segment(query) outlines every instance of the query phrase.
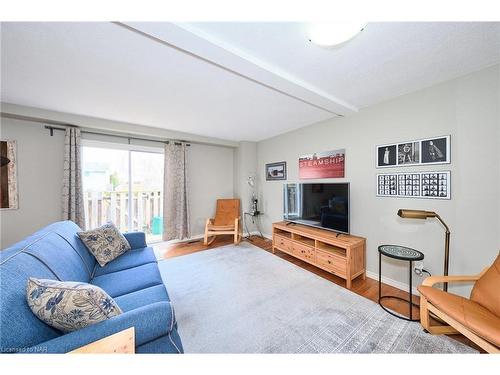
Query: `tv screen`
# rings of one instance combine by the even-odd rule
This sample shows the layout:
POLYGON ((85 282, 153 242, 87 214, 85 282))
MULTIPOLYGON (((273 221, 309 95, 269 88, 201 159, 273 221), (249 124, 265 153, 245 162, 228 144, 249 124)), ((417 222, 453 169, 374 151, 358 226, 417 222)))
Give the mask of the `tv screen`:
POLYGON ((349 233, 349 183, 297 183, 297 184, 284 184, 284 220, 331 230, 336 232, 349 233))

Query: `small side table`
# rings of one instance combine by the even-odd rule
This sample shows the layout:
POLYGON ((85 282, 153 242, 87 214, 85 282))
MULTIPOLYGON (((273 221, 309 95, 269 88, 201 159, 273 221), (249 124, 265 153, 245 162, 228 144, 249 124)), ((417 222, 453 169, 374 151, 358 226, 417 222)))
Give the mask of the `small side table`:
POLYGON ((419 319, 413 319, 412 310, 412 306, 420 307, 420 306, 412 301, 412 284, 413 262, 423 260, 425 255, 419 251, 404 246, 392 245, 382 245, 378 247, 379 257, 379 272, 378 276, 379 288, 379 292, 378 303, 384 310, 395 317, 409 321, 419 321, 419 319), (409 293, 408 300, 397 296, 387 295, 382 296, 381 291, 381 259, 382 255, 392 258, 409 262, 409 293), (409 303, 409 318, 395 313, 391 311, 382 304, 382 300, 387 298, 398 299, 409 303))
POLYGON ((247 232, 247 237, 246 235, 244 239, 246 239, 251 242, 251 234, 248 228, 247 219, 248 218, 246 217, 251 218, 252 222, 256 227, 259 232, 261 238, 264 238, 258 224, 255 219, 259 216, 263 215, 263 213, 259 211, 255 211, 257 212, 244 212, 244 225, 247 232))

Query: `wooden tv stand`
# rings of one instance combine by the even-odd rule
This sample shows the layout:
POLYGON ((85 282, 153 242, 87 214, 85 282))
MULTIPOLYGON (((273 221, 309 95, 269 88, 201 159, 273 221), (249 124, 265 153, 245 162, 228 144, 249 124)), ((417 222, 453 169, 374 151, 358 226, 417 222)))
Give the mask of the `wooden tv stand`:
POLYGON ((337 235, 337 233, 322 229, 294 223, 283 222, 273 223, 273 254, 276 249, 300 259, 346 280, 346 288, 351 289, 352 280, 361 275, 364 281, 366 277, 366 241, 364 238, 343 234, 337 235))

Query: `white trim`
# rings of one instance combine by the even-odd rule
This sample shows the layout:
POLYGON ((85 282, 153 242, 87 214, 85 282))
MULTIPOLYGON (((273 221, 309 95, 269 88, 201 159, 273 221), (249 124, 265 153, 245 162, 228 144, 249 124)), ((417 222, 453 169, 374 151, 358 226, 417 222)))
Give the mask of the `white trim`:
MULTIPOLYGON (((403 291, 407 293, 408 291, 408 284, 394 280, 384 276, 382 276, 381 281, 385 284, 392 286, 403 291)), ((366 272, 366 276, 377 281, 378 283, 378 273, 372 272, 367 270, 366 272)), ((416 287, 412 287, 412 293, 415 295, 419 296, 419 293, 416 287)))
POLYGON ((270 240, 272 240, 272 234, 264 233, 262 233, 264 237, 270 240))
MULTIPOLYGON (((132 151, 129 147, 128 152, 128 209, 128 223, 127 221, 128 230, 131 231, 133 227, 133 205, 134 197, 133 193, 132 172, 132 151)), ((102 206, 101 209, 102 211, 102 206)))
POLYGON ((160 244, 175 244, 180 243, 189 242, 202 239, 204 238, 204 234, 196 234, 198 235, 194 235, 187 239, 181 239, 183 240, 177 239, 166 241, 161 240, 159 241, 151 242, 147 242, 147 245, 152 247, 160 244))

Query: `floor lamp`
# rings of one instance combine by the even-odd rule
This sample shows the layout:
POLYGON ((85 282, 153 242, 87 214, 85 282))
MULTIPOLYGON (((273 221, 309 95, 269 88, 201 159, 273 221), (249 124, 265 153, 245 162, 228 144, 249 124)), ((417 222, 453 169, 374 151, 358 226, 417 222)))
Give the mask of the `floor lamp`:
MULTIPOLYGON (((444 226, 445 230, 445 243, 444 276, 448 276, 449 258, 450 231, 447 225, 436 212, 420 210, 399 209, 397 214, 402 218, 419 219, 436 218, 444 226)), ((443 290, 446 292, 448 288, 448 283, 443 283, 443 290)))

